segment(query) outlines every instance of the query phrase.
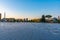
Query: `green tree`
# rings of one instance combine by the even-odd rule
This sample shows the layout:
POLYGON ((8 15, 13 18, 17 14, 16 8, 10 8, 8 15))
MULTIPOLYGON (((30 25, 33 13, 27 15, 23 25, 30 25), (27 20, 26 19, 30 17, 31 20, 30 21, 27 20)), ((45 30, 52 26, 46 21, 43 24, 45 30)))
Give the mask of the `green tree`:
POLYGON ((45 15, 42 15, 41 22, 46 22, 45 17, 45 15))
POLYGON ((53 17, 50 15, 46 15, 45 17, 49 19, 49 18, 53 17))

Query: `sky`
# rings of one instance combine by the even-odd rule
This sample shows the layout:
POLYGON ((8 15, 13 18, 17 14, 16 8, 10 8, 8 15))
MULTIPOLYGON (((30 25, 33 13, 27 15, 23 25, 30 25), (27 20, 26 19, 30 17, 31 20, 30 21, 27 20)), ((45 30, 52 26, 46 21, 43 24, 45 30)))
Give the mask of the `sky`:
POLYGON ((43 14, 46 15, 52 15, 54 17, 60 16, 60 0, 0 0, 0 13, 2 14, 2 18, 5 16, 3 16, 5 11, 6 15, 6 17, 9 18, 9 17, 12 18, 40 18, 43 14))

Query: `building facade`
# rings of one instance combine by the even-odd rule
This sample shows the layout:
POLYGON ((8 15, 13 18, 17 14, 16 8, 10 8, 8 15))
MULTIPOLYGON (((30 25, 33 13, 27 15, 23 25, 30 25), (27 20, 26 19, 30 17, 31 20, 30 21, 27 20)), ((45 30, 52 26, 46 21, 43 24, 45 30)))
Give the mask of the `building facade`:
POLYGON ((0 14, 0 22, 1 20, 1 12, 0 14))

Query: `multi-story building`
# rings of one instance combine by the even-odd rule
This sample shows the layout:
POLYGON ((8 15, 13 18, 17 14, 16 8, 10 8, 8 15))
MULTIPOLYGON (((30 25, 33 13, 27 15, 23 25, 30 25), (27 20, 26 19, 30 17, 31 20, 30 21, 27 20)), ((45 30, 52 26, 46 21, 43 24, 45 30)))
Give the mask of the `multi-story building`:
POLYGON ((28 18, 24 18, 24 22, 28 22, 28 18))
POLYGON ((0 22, 1 20, 1 12, 0 14, 0 22))
POLYGON ((60 20, 60 16, 58 16, 58 20, 60 20))
POLYGON ((7 22, 14 22, 15 18, 5 18, 7 22))

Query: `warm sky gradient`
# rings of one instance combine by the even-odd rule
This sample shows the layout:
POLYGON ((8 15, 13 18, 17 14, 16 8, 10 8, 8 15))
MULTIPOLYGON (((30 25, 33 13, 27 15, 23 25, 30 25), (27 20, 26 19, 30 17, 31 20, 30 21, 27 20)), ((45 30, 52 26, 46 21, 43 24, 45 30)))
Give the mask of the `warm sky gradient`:
POLYGON ((6 12, 6 17, 10 17, 21 18, 28 18, 26 17, 31 18, 38 18, 42 16, 40 15, 46 14, 44 15, 48 14, 52 15, 56 17, 56 16, 60 16, 60 0, 0 0, 0 14, 1 12, 3 16, 4 12, 6 12))

